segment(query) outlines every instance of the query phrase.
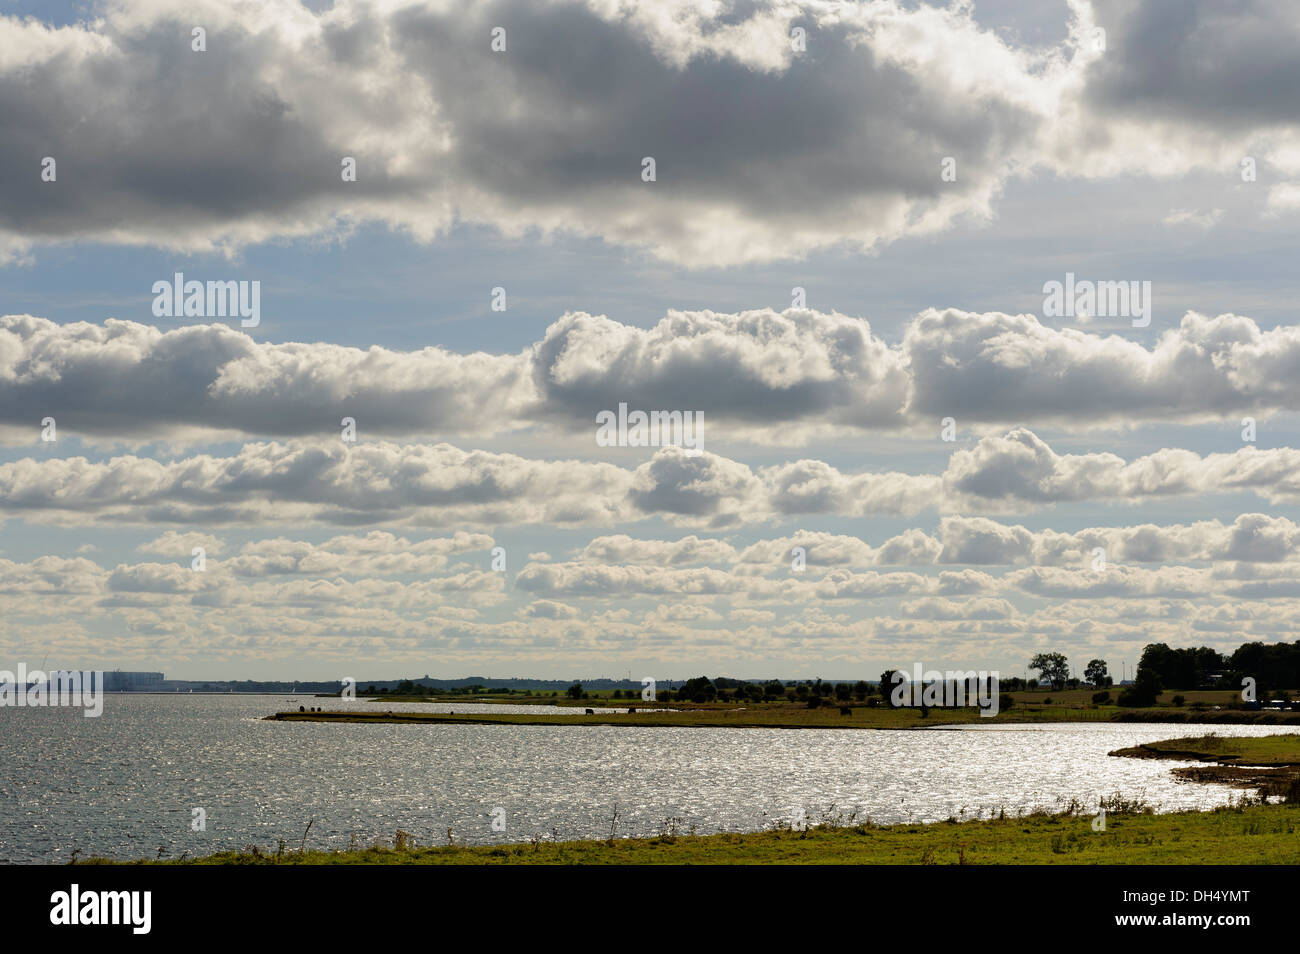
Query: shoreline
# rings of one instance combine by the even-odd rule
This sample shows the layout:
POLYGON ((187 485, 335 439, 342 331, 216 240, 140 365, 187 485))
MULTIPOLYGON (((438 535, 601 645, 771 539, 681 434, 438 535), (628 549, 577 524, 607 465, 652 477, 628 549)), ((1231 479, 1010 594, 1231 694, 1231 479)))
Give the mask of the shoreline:
POLYGON ((1073 801, 1061 812, 1036 811, 1008 817, 1004 807, 996 817, 877 825, 853 812, 834 814, 834 807, 805 823, 779 822, 762 831, 745 833, 681 834, 681 820, 666 819, 657 837, 616 838, 617 813, 609 838, 566 841, 542 839, 491 845, 457 845, 449 828, 447 846, 417 846, 406 831, 395 832, 393 844, 329 851, 305 850, 286 851, 283 839, 275 853, 253 845, 243 852, 227 851, 193 859, 117 861, 90 857, 79 864, 687 864, 1205 864, 1300 864, 1300 839, 1282 838, 1261 842, 1261 834, 1294 835, 1300 819, 1300 734, 1224 738, 1212 734, 1156 742, 1110 751, 1110 757, 1216 761, 1234 777, 1193 769, 1187 780, 1260 789, 1214 809, 1159 813, 1140 799, 1126 799, 1119 793, 1099 799, 1095 808, 1073 801))
POLYGON ((118 861, 90 857, 76 864, 302 865, 667 864, 846 864, 869 865, 987 864, 1043 865, 1064 864, 1160 864, 1289 865, 1300 863, 1300 840, 1293 837, 1300 819, 1300 806, 1244 803, 1209 810, 1157 814, 1126 806, 1117 795, 1100 831, 1095 816, 1081 811, 1057 814, 1034 814, 965 821, 953 820, 878 826, 868 822, 810 826, 802 831, 789 826, 752 833, 683 834, 671 831, 648 837, 554 841, 537 839, 490 845, 416 846, 400 831, 392 844, 334 851, 251 848, 190 859, 118 861))
POLYGON ((989 717, 980 716, 977 709, 930 709, 927 716, 916 709, 891 709, 883 707, 853 707, 846 716, 836 708, 808 709, 800 707, 775 708, 679 709, 627 713, 609 712, 563 714, 551 713, 443 713, 414 710, 365 710, 279 711, 264 717, 264 721, 373 724, 596 726, 660 728, 869 729, 934 729, 968 725, 1060 724, 1065 723, 1167 723, 1171 724, 1293 726, 1300 730, 1300 714, 1238 710, 1208 711, 1149 709, 1038 707, 1024 706, 989 717))

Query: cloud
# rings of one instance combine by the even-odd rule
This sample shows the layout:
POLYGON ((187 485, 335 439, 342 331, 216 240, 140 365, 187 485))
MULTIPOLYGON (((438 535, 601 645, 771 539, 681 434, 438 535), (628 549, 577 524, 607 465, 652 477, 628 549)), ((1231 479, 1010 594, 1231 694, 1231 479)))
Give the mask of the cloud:
POLYGON ((1290 448, 1260 449, 1250 444, 1232 453, 1219 453, 1202 456, 1187 450, 1167 448, 1128 462, 1111 453, 1058 454, 1033 433, 1022 427, 1000 437, 985 437, 972 448, 954 452, 942 479, 950 508, 970 507, 989 510, 1088 500, 1137 501, 1153 497, 1252 492, 1274 502, 1298 499, 1300 485, 1291 469, 1300 465, 1300 452, 1290 448))
POLYGON ((1224 418, 1230 414, 1296 409, 1300 398, 1288 378, 1300 364, 1300 326, 1282 326, 1263 332, 1251 319, 1227 313, 1213 318, 1188 311, 1177 327, 1163 331, 1151 349, 1129 338, 1048 326, 1033 316, 931 309, 920 314, 907 327, 902 346, 908 357, 914 397, 908 409, 913 415, 983 422, 1009 421, 1066 422, 1074 429, 1085 419, 1092 426, 1124 426, 1156 420, 1191 422, 1224 418))
MULTIPOLYGON (((760 309, 733 314, 673 311, 649 330, 582 313, 568 313, 549 326, 539 341, 519 354, 455 353, 433 347, 407 352, 316 343, 265 343, 224 325, 194 325, 168 330, 112 319, 96 325, 11 315, 0 318, 0 439, 30 445, 44 416, 54 416, 60 433, 99 442, 208 441, 242 437, 288 438, 339 434, 342 417, 353 417, 360 437, 412 438, 432 434, 491 439, 531 428, 594 439, 596 415, 601 410, 691 411, 703 414, 702 446, 727 439, 786 446, 866 432, 934 434, 941 418, 953 416, 961 427, 1013 422, 1114 429, 1154 421, 1189 423, 1300 410, 1300 394, 1292 384, 1300 369, 1300 324, 1264 330, 1246 316, 1187 314, 1149 348, 1128 338, 1049 326, 1033 316, 926 309, 909 322, 898 345, 886 344, 862 319, 798 309, 760 309)), ((830 496, 892 498, 907 492, 885 476, 870 486, 838 486, 812 462, 788 464, 792 512, 830 496)))
POLYGON ((624 534, 593 538, 583 549, 581 556, 584 561, 603 563, 655 563, 667 566, 732 563, 736 558, 736 549, 724 541, 692 535, 675 540, 636 539, 624 534))
MULTIPOLYGON (((1246 448, 1202 456, 1188 450, 1166 449, 1128 461, 1109 453, 1061 454, 1023 427, 954 451, 943 474, 845 473, 825 462, 808 460, 757 468, 709 452, 692 457, 678 447, 661 447, 635 468, 582 460, 542 460, 436 444, 314 442, 250 443, 228 456, 201 454, 165 461, 125 454, 96 462, 85 457, 24 459, 0 464, 0 514, 19 515, 29 522, 93 525, 265 526, 270 525, 393 525, 485 529, 507 525, 608 526, 658 518, 671 524, 719 531, 813 514, 845 516, 1019 512, 1079 501, 1138 502, 1159 497, 1251 493, 1275 503, 1300 500, 1300 450, 1246 448)), ((1022 529, 966 522, 952 525, 941 543, 921 533, 903 534, 882 544, 892 562, 925 561, 939 544, 963 562, 1021 556, 1028 539, 1022 529)), ((696 555, 662 553, 680 562, 723 555, 717 544, 699 545, 696 555)), ((811 537, 811 558, 844 547, 841 540, 811 537)), ((612 552, 646 550, 646 545, 611 539, 601 544, 612 552)), ((865 564, 887 557, 861 549, 854 559, 865 564)))
POLYGON ((1068 177, 1138 173, 1165 177, 1234 167, 1241 156, 1258 154, 1284 170, 1298 138, 1294 109, 1296 26, 1282 0, 1244 0, 1226 11, 1209 0, 1175 4, 1076 0, 1068 6, 1067 39, 1046 49, 1015 45, 977 23, 973 6, 870 2, 699 4, 684 1, 548 3, 502 0, 468 6, 443 0, 396 6, 376 0, 341 0, 318 13, 295 0, 203 7, 207 52, 190 49, 195 12, 173 0, 131 0, 59 29, 10 16, 0 20, 0 111, 6 115, 6 149, 0 155, 0 260, 27 261, 36 245, 79 240, 225 251, 285 237, 345 238, 361 223, 377 222, 426 242, 460 222, 488 224, 508 235, 577 233, 632 247, 692 268, 794 258, 837 245, 859 250, 990 218, 1009 178, 1042 170, 1068 177), (38 178, 46 155, 59 162, 56 182, 38 178), (489 37, 497 25, 506 28, 507 48, 493 53, 489 37), (342 157, 357 159, 357 181, 342 181, 342 157), (642 181, 642 159, 655 158, 656 182, 642 181), (806 30, 806 51, 794 50, 794 28, 806 30), (1106 29, 1105 51, 1094 49, 1092 30, 1106 29), (955 159, 956 177, 939 175, 944 158, 955 159))
POLYGON ((167 531, 155 539, 140 545, 135 549, 139 552, 158 554, 168 556, 190 558, 195 547, 200 547, 208 554, 217 555, 225 549, 225 542, 219 538, 208 534, 196 532, 179 533, 175 531, 167 531))
POLYGON ((596 235, 686 264, 725 264, 788 257, 842 242, 864 248, 905 235, 931 233, 964 216, 985 217, 1013 156, 1026 156, 1053 103, 1041 56, 1010 48, 961 9, 905 9, 894 2, 706 9, 688 3, 532 3, 504 0, 484 4, 341 2, 318 14, 290 0, 271 0, 256 7, 204 7, 208 52, 190 50, 195 13, 172 2, 122 4, 94 20, 58 29, 5 18, 6 45, 25 51, 0 58, 10 148, 0 172, 0 220, 13 244, 79 238, 195 249, 230 248, 281 236, 341 235, 362 221, 380 221, 425 240, 459 221, 491 224, 512 235, 530 228, 596 235), (39 184, 39 160, 49 154, 60 162, 57 182, 39 184), (342 182, 339 163, 344 155, 357 158, 358 181, 342 182), (956 181, 939 179, 943 156, 961 157, 956 181), (808 30, 808 50, 796 56, 790 39, 795 24, 808 30), (490 30, 507 27, 507 51, 491 52, 490 30), (642 182, 642 158, 657 161, 657 182, 642 182))
POLYGON ((469 433, 517 427, 525 402, 532 400, 523 356, 457 355, 435 347, 400 353, 377 347, 364 350, 325 343, 264 343, 225 325, 194 325, 163 331, 151 326, 108 318, 102 326, 80 322, 60 325, 45 319, 11 315, 0 318, 0 424, 30 423, 30 415, 53 416, 62 432, 119 440, 158 440, 259 434, 290 436, 339 432, 342 415, 354 417, 361 434, 469 433))
POLYGON ((1164 224, 1172 226, 1186 225, 1202 229, 1208 229, 1215 225, 1222 218, 1224 210, 1220 208, 1216 208, 1208 210, 1174 209, 1162 220, 1164 224))
POLYGON ((533 376, 549 413, 568 414, 586 425, 600 411, 626 401, 630 408, 700 410, 712 419, 765 428, 815 419, 822 424, 893 429, 902 423, 909 382, 901 355, 872 334, 869 324, 861 319, 794 308, 783 312, 761 309, 733 314, 673 311, 649 330, 582 313, 570 313, 553 323, 533 350, 533 376))
POLYGON ((335 536, 321 544, 279 538, 258 540, 245 544, 235 556, 221 561, 220 567, 239 576, 255 577, 300 574, 385 576, 390 575, 426 575, 444 572, 448 563, 448 555, 475 552, 486 555, 493 545, 493 538, 486 534, 473 534, 462 531, 449 538, 432 538, 415 541, 383 531, 372 531, 364 535, 335 536))
POLYGON ((917 619, 934 620, 1008 619, 1016 615, 1015 609, 1006 600, 994 598, 982 598, 963 601, 954 601, 943 598, 930 597, 904 603, 901 607, 901 613, 904 617, 917 619))
POLYGON ((526 606, 522 612, 525 617, 531 619, 577 619, 581 614, 576 608, 560 602, 542 599, 534 601, 526 606))

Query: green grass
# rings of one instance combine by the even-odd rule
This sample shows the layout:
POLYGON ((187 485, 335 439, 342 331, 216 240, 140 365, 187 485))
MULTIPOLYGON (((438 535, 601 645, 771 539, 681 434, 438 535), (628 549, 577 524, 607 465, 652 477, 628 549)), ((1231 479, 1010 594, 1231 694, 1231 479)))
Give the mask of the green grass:
POLYGON ((1156 758, 1213 763, 1205 766, 1182 767, 1172 770, 1175 777, 1194 782, 1214 782, 1254 789, 1261 795, 1279 798, 1290 805, 1300 802, 1300 735, 1277 735, 1255 738, 1231 738, 1211 734, 1202 736, 1159 741, 1111 751, 1109 755, 1142 758, 1156 758))
MULTIPOLYGON (((1155 815, 1140 812, 1108 811, 1105 832, 1094 832, 1089 814, 1034 815, 993 820, 876 826, 869 823, 813 828, 806 831, 776 830, 745 834, 679 835, 606 841, 533 842, 495 846, 373 847, 347 851, 228 852, 197 859, 166 863, 229 865, 252 864, 950 864, 1300 864, 1300 807, 1289 805, 1247 805, 1211 811, 1155 815)), ((107 863, 100 858, 85 863, 107 863)))
POLYGON ((601 725, 656 727, 910 729, 981 723, 1138 722, 1152 721, 1221 724, 1300 724, 1300 713, 1278 713, 1242 710, 1198 711, 1182 708, 1122 709, 1110 706, 1022 703, 1018 698, 1014 707, 990 718, 982 717, 976 709, 931 709, 925 718, 917 708, 892 709, 884 706, 852 706, 850 715, 841 715, 838 704, 812 709, 802 705, 786 703, 692 705, 672 702, 672 710, 654 712, 581 714, 537 713, 435 713, 405 706, 385 713, 342 707, 320 712, 279 712, 266 718, 275 721, 442 724, 540 725, 586 726, 601 725))
POLYGON ((1163 758, 1190 761, 1202 761, 1245 766, 1286 767, 1300 766, 1300 735, 1288 734, 1250 738, 1226 737, 1210 734, 1202 736, 1159 741, 1114 751, 1111 755, 1145 758, 1163 758))

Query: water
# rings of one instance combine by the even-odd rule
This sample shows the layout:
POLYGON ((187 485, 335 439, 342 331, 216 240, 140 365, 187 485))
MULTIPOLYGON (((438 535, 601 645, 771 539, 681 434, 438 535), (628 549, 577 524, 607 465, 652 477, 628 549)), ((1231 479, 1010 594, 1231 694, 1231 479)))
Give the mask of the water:
MULTIPOLYGON (((937 820, 1062 807, 1072 798, 1093 806, 1101 795, 1140 796, 1161 810, 1214 807, 1237 794, 1227 787, 1176 781, 1169 771, 1183 762, 1106 757, 1118 747, 1209 731, 1211 727, 1164 724, 1005 725, 947 730, 901 731, 625 728, 612 726, 340 725, 263 722, 261 716, 310 703, 336 708, 338 700, 283 696, 107 696, 103 716, 94 720, 68 709, 0 708, 0 862, 64 862, 75 851, 118 858, 191 856, 252 845, 298 847, 310 819, 309 848, 341 848, 391 838, 400 827, 421 844, 445 844, 448 827, 458 843, 525 841, 533 837, 608 837, 615 803, 619 835, 657 834, 668 818, 681 819, 679 831, 756 830, 801 810, 814 818, 833 805, 880 823, 937 820), (206 810, 206 831, 190 828, 196 806, 206 810), (505 831, 491 829, 495 808, 504 809, 505 831)), ((1218 726, 1221 735, 1262 735, 1288 730, 1274 726, 1218 726)), ((419 708, 464 711, 539 711, 534 708, 455 704, 419 708)), ((402 703, 354 704, 361 708, 397 709, 402 703)))

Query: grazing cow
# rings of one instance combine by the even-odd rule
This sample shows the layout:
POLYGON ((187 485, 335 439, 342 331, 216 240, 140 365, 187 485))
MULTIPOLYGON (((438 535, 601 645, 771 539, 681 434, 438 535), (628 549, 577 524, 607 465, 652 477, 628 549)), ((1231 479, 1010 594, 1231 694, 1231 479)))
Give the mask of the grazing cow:
POLYGON ((844 706, 840 706, 840 715, 851 715, 852 711, 850 707, 844 706))
POLYGON ((591 708, 586 708, 585 710, 585 714, 589 715, 593 715, 595 711, 591 708))

